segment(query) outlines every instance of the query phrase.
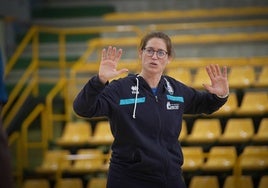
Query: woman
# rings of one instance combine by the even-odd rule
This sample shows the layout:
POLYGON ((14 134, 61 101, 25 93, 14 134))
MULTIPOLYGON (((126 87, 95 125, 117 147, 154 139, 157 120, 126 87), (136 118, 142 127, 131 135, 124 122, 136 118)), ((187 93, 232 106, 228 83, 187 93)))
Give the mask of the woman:
POLYGON ((107 116, 110 122, 112 133, 115 139, 112 145, 112 156, 110 162, 107 187, 110 188, 177 188, 184 188, 185 184, 182 177, 181 166, 183 163, 183 157, 180 144, 178 138, 181 129, 182 117, 184 113, 190 114, 211 113, 217 110, 226 102, 229 92, 227 77, 227 69, 225 66, 222 71, 218 65, 210 65, 206 69, 211 80, 211 85, 203 85, 208 92, 199 92, 168 76, 163 75, 166 65, 172 60, 173 50, 170 38, 165 34, 161 32, 154 32, 146 35, 141 41, 139 49, 139 57, 142 63, 142 68, 140 73, 136 75, 130 75, 124 78, 109 83, 108 80, 128 71, 127 69, 116 70, 116 68, 122 54, 122 50, 110 46, 107 50, 103 48, 101 61, 98 75, 91 78, 77 96, 74 102, 74 110, 79 115, 85 117, 107 116))

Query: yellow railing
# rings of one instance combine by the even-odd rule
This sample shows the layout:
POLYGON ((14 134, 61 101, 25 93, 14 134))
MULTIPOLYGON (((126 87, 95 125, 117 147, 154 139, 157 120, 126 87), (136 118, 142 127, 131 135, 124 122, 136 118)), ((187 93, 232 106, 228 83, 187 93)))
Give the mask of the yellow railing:
POLYGON ((46 115, 45 106, 42 104, 38 104, 28 116, 22 123, 21 133, 22 155, 23 162, 22 166, 24 167, 28 167, 28 149, 33 148, 42 148, 43 152, 47 149, 48 145, 48 133, 46 127, 46 115), (29 139, 28 133, 29 128, 32 124, 35 119, 40 116, 41 118, 41 127, 40 131, 41 135, 40 141, 31 142, 27 139, 29 139))
POLYGON ((22 180, 23 178, 23 171, 21 153, 22 148, 21 147, 21 134, 19 132, 15 132, 11 134, 8 139, 8 144, 10 148, 14 145, 15 145, 15 152, 16 152, 15 156, 16 160, 16 164, 13 164, 13 160, 12 163, 13 165, 11 166, 15 166, 15 170, 13 170, 13 176, 14 176, 18 186, 21 187, 22 180))
MULTIPOLYGON (((5 68, 5 76, 7 76, 11 71, 14 66, 17 62, 19 58, 27 46, 31 41, 36 34, 37 32, 37 27, 33 26, 34 27, 31 27, 27 33, 18 47, 8 62, 5 68)), ((32 55, 36 56, 35 54, 32 55)))
POLYGON ((3 111, 3 117, 4 115, 3 122, 4 128, 8 128, 7 127, 11 122, 20 109, 20 108, 23 104, 29 95, 33 92, 35 87, 39 85, 36 84, 38 84, 36 78, 34 78, 33 74, 36 69, 35 68, 35 64, 33 63, 28 68, 24 73, 24 74, 17 84, 14 88, 12 92, 9 97, 8 103, 4 106, 3 111), (18 96, 21 96, 17 99, 16 103, 15 101, 18 96), (32 77, 32 81, 28 79, 32 77), (25 85, 25 89, 23 88, 25 85), (24 89, 23 91, 21 90, 24 89))
POLYGON ((46 125, 48 132, 48 139, 52 140, 53 138, 53 123, 56 121, 62 121, 60 122, 70 121, 70 112, 68 112, 70 104, 70 100, 68 100, 68 93, 66 85, 68 85, 66 79, 61 79, 49 93, 46 98, 46 104, 45 102, 47 109, 47 118, 46 125), (57 95, 61 95, 65 100, 64 99, 65 105, 65 114, 56 114, 54 111, 53 101, 57 95))
MULTIPOLYGON (((41 67, 52 68, 56 68, 59 70, 59 74, 58 79, 67 79, 66 72, 68 65, 66 61, 66 37, 69 35, 85 34, 89 34, 107 32, 125 32, 132 33, 132 35, 136 36, 141 34, 141 30, 135 26, 102 26, 98 27, 78 28, 56 28, 33 26, 29 30, 18 47, 13 55, 8 62, 5 71, 5 76, 9 76, 10 72, 17 64, 19 59, 22 55, 27 46, 32 46, 32 60, 30 64, 26 69, 19 81, 13 89, 9 95, 9 99, 3 110, 2 115, 3 119, 4 127, 7 128, 11 122, 13 117, 15 117, 19 110, 21 106, 30 94, 38 95, 38 86, 43 82, 47 83, 51 81, 51 78, 42 79, 39 75, 39 70, 41 67), (54 34, 58 36, 58 47, 59 45, 58 53, 59 61, 45 61, 40 58, 39 46, 41 33, 54 34)), ((52 82, 56 83, 58 80, 53 79, 52 82)), ((73 62, 68 63, 72 65, 73 62)), ((52 112, 52 108, 51 110, 48 112, 52 112)), ((54 94, 48 95, 50 96, 54 94)))

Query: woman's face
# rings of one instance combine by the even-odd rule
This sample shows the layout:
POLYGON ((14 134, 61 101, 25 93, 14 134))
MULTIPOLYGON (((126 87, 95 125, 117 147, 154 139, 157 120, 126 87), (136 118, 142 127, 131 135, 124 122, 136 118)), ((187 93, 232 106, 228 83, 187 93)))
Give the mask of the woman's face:
POLYGON ((139 53, 140 59, 141 57, 142 67, 142 71, 147 73, 148 74, 162 74, 167 64, 169 63, 170 59, 170 58, 166 52, 167 52, 167 48, 165 43, 163 39, 159 38, 151 38, 147 43, 144 50, 141 50, 139 53), (153 56, 152 54, 153 52, 153 56), (164 57, 163 55, 164 53, 164 57))

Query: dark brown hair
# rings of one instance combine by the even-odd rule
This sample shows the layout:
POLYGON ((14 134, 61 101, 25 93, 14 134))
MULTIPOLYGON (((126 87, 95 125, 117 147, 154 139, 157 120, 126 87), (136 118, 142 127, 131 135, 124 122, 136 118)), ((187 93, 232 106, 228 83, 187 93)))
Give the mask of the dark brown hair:
POLYGON ((173 57, 174 55, 173 47, 171 41, 170 37, 164 33, 162 32, 152 32, 150 33, 149 33, 142 38, 140 44, 139 49, 142 50, 144 49, 147 44, 148 41, 153 38, 158 38, 163 39, 166 45, 167 49, 168 56, 169 56, 173 57))

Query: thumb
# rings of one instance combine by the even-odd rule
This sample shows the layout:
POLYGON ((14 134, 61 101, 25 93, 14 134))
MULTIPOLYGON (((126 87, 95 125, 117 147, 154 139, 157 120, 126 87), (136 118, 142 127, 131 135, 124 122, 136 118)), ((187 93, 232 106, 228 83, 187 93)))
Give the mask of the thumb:
POLYGON ((207 84, 203 84, 203 86, 208 92, 212 93, 212 87, 211 86, 207 84))
POLYGON ((117 71, 117 72, 119 75, 125 73, 129 72, 128 71, 128 69, 124 68, 117 71))

